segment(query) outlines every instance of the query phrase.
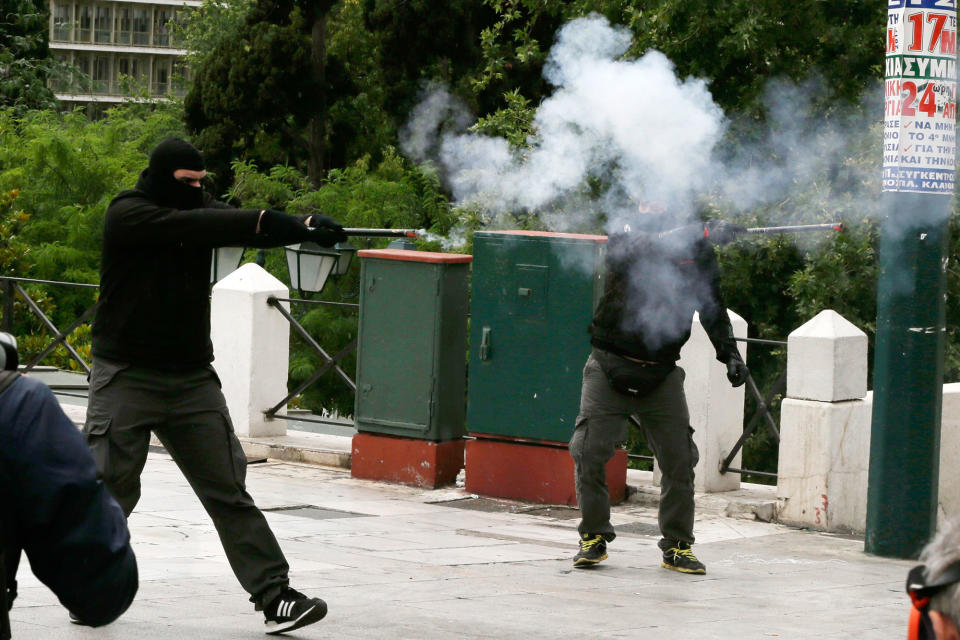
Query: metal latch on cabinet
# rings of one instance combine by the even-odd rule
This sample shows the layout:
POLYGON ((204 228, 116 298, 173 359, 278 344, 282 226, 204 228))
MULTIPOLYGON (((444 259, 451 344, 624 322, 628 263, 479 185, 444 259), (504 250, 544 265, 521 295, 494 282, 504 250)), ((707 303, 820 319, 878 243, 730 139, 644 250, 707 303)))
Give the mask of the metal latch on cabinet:
POLYGON ((491 327, 483 327, 480 348, 479 350, 480 360, 488 360, 490 357, 492 348, 491 327))

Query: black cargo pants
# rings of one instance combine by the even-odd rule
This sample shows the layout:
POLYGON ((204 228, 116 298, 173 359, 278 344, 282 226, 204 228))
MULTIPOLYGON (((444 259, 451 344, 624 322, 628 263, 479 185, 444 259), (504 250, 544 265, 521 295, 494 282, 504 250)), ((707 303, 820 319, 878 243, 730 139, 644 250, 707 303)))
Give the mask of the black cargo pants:
POLYGON ((232 425, 216 373, 210 366, 182 372, 159 371, 95 358, 90 378, 89 401, 84 433, 104 483, 129 517, 141 495, 140 475, 146 461, 151 430, 155 433, 184 475, 213 521, 230 564, 239 581, 259 610, 277 596, 288 582, 288 564, 265 518, 245 488, 246 459, 232 425))
POLYGON ((700 457, 692 438, 693 430, 689 423, 689 415, 683 388, 684 372, 679 366, 649 395, 637 398, 620 393, 612 388, 595 357, 593 350, 584 367, 580 410, 569 446, 575 465, 577 499, 582 514, 578 529, 581 534, 599 534, 609 541, 615 539, 615 532, 610 520, 610 505, 605 466, 614 455, 615 449, 627 439, 629 416, 634 415, 639 418, 643 434, 656 459, 662 474, 658 521, 662 537, 660 547, 666 550, 678 541, 694 544, 694 468, 700 457))

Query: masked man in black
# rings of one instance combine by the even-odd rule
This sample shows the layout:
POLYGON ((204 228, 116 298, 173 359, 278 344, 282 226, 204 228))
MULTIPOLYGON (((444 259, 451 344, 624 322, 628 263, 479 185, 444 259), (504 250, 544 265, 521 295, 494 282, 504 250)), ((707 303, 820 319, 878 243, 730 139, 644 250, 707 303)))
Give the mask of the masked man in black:
POLYGON ((232 425, 214 368, 210 328, 209 275, 213 248, 223 246, 275 247, 309 240, 328 247, 346 239, 342 226, 325 216, 296 216, 273 210, 235 209, 213 199, 200 185, 206 174, 202 157, 197 149, 183 140, 167 139, 154 149, 135 189, 122 192, 109 205, 105 218, 99 305, 92 331, 93 364, 85 434, 103 480, 128 516, 140 498, 140 477, 147 455, 150 433, 154 432, 186 477, 214 523, 232 569, 258 611, 264 611, 268 635, 288 631, 321 620, 328 610, 323 600, 307 597, 289 587, 287 562, 269 526, 245 488, 246 459, 232 425))
POLYGON ((740 228, 725 224, 693 225, 668 231, 669 221, 660 205, 642 205, 636 224, 608 237, 605 288, 590 327, 592 351, 584 368, 580 410, 569 446, 575 464, 576 488, 582 518, 578 528, 582 540, 573 564, 578 567, 591 566, 607 558, 606 545, 614 538, 605 468, 618 446, 626 441, 629 416, 636 416, 662 473, 658 522, 662 537, 659 543, 664 568, 692 574, 705 574, 705 567, 692 552, 694 516, 694 469, 698 458, 683 387, 684 371, 675 365, 689 336, 695 310, 716 350, 716 359, 728 366, 728 378, 735 387, 745 383, 747 371, 733 339, 731 325, 718 288, 719 271, 712 243, 729 241, 740 228))

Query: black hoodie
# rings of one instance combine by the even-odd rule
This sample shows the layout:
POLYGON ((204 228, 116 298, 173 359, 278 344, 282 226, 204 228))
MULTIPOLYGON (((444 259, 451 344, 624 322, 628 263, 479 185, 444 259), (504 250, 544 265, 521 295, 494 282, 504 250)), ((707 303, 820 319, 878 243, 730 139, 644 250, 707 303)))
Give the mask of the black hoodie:
POLYGON ((92 328, 92 354, 97 357, 164 370, 182 370, 208 365, 213 359, 210 326, 209 282, 212 248, 222 246, 276 246, 267 237, 256 232, 260 210, 232 208, 198 189, 200 208, 180 209, 158 203, 164 197, 155 193, 146 176, 142 175, 136 189, 122 192, 110 203, 105 218, 101 270, 100 302, 92 328))
POLYGON ((607 247, 605 291, 598 305, 590 329, 592 345, 617 354, 655 362, 674 363, 679 359, 681 349, 690 336, 693 312, 699 312, 701 322, 715 348, 717 359, 726 364, 736 352, 731 325, 718 287, 719 271, 713 246, 702 236, 702 227, 691 226, 673 234, 635 232, 610 234, 607 247))

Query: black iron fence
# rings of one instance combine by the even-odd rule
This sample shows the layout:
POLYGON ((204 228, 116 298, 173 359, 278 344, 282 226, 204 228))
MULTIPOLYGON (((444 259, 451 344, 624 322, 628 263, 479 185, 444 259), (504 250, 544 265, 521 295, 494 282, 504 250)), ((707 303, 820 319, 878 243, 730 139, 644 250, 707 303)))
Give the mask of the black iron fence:
MULTIPOLYGON (((86 308, 70 326, 61 331, 44 312, 39 304, 24 288, 23 284, 36 284, 93 289, 99 289, 98 285, 90 284, 0 276, 0 295, 2 295, 2 321, 0 321, 0 330, 12 332, 14 325, 14 310, 16 298, 21 298, 32 314, 37 317, 48 332, 53 335, 53 340, 21 367, 23 371, 28 372, 34 369, 58 347, 62 345, 72 360, 76 362, 85 373, 90 373, 90 365, 67 339, 80 327, 91 319, 97 307, 97 302, 86 308)), ((56 391, 56 386, 50 386, 56 391)))
MULTIPOLYGON (((743 432, 724 460, 720 461, 720 474, 735 473, 776 480, 777 474, 773 472, 732 467, 731 464, 746 442, 756 431, 761 423, 765 424, 778 446, 780 441, 779 427, 771 411, 771 404, 778 395, 782 396, 786 389, 786 368, 784 365, 765 395, 761 392, 752 374, 748 373, 746 385, 756 405, 752 415, 745 423, 743 432)), ((779 347, 788 345, 786 341, 751 338, 734 338, 738 341, 770 347, 779 347)), ((630 453, 629 458, 635 460, 642 460, 652 465, 654 456, 630 453)), ((631 416, 630 420, 638 429, 641 423, 635 416, 631 416)))
POLYGON ((283 303, 337 307, 353 311, 359 310, 359 304, 351 303, 304 299, 282 298, 270 296, 267 301, 269 305, 278 311, 290 324, 292 328, 314 352, 320 356, 322 364, 312 375, 292 390, 281 400, 264 412, 265 417, 323 424, 340 424, 333 421, 314 416, 294 415, 279 413, 279 410, 291 400, 302 393, 330 371, 355 395, 357 387, 356 382, 338 364, 357 348, 357 337, 332 356, 312 337, 291 312, 284 308, 283 303))

